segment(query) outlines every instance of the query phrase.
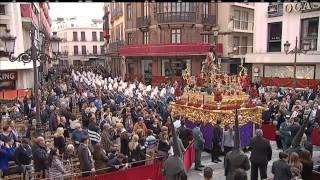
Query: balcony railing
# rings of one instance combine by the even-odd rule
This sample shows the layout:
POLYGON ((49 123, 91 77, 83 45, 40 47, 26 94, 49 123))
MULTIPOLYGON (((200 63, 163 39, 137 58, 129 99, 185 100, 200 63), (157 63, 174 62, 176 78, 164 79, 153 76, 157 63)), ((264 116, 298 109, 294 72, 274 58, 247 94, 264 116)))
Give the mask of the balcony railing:
POLYGON ((114 52, 118 52, 121 47, 125 45, 125 41, 121 40, 113 42, 112 42, 108 44, 108 48, 106 48, 106 54, 112 53, 114 52))
POLYGON ((202 19, 202 24, 211 26, 215 26, 216 24, 216 16, 214 15, 209 15, 203 14, 201 15, 202 19))
POLYGON ((149 26, 150 24, 150 16, 141 16, 143 17, 138 17, 137 20, 137 24, 138 28, 145 28, 149 26))
POLYGON ((233 31, 242 32, 254 33, 253 32, 254 23, 252 22, 240 20, 235 20, 234 18, 233 23, 233 31))
MULTIPOLYGON (((307 42, 308 43, 310 44, 310 49, 308 50, 312 51, 316 51, 317 49, 317 43, 318 39, 316 34, 315 36, 306 37, 302 38, 302 42, 301 40, 300 45, 302 45, 307 42)), ((300 48, 303 49, 303 47, 300 48)))
POLYGON ((159 24, 168 23, 195 23, 196 21, 196 13, 194 12, 169 12, 165 13, 158 13, 157 16, 157 21, 159 24))
POLYGON ((38 25, 38 18, 36 14, 32 11, 32 4, 30 3, 23 3, 21 4, 20 5, 21 13, 21 17, 24 18, 28 18, 32 20, 30 21, 34 24, 38 25))
POLYGON ((239 55, 252 54, 253 50, 253 46, 236 46, 234 47, 233 48, 233 53, 231 54, 235 55, 239 55))
POLYGON ((118 18, 118 17, 123 15, 123 11, 122 8, 118 8, 116 9, 112 9, 111 14, 111 20, 113 20, 117 18, 118 18))

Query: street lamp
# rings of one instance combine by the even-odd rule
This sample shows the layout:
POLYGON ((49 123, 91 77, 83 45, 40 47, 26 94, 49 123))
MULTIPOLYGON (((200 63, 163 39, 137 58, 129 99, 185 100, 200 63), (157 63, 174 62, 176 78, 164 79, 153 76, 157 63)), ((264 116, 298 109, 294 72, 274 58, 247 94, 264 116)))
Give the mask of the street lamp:
POLYGON ((284 50, 287 56, 289 54, 294 54, 294 88, 296 88, 297 81, 296 80, 296 68, 297 54, 302 54, 300 53, 306 54, 309 49, 310 51, 310 43, 308 42, 304 42, 303 45, 303 49, 299 48, 298 50, 298 44, 297 46, 298 40, 297 35, 296 38, 295 45, 294 49, 290 50, 289 49, 291 44, 287 41, 286 42, 284 45, 284 50))
POLYGON ((13 56, 15 47, 15 43, 16 37, 10 34, 10 30, 7 29, 5 35, 1 36, 0 37, 4 44, 4 57, 6 57, 12 62, 18 61, 19 62, 28 63, 32 61, 33 62, 34 80, 34 93, 36 108, 36 118, 37 122, 40 122, 40 105, 39 101, 37 69, 36 65, 37 61, 42 62, 50 62, 51 60, 55 61, 58 59, 59 51, 59 44, 62 40, 58 37, 56 32, 54 32, 52 37, 50 38, 51 46, 53 54, 53 58, 52 58, 48 55, 42 52, 41 44, 38 50, 35 43, 35 31, 36 29, 33 25, 31 28, 31 48, 22 53, 16 57, 13 56))

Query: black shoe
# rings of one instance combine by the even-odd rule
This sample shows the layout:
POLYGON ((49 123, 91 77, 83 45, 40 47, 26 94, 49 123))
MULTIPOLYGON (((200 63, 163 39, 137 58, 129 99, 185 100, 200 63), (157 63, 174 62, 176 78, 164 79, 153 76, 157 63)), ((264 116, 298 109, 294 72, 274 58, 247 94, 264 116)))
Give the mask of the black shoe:
POLYGON ((198 168, 193 169, 197 171, 202 171, 202 169, 198 168))
POLYGON ((200 168, 206 167, 203 165, 199 165, 200 168))
POLYGON ((221 162, 223 161, 219 159, 215 159, 217 160, 216 161, 221 162))
POLYGON ((220 163, 216 160, 213 160, 215 161, 211 161, 214 163, 220 163))

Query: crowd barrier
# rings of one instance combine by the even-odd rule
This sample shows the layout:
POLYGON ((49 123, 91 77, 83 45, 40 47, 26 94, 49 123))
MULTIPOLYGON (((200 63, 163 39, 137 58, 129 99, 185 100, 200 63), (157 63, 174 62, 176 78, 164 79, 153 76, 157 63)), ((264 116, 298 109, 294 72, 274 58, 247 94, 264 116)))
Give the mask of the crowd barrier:
MULTIPOLYGON (((265 86, 269 86, 286 87, 293 87, 295 83, 293 82, 296 81, 292 78, 278 78, 268 77, 264 77, 263 79, 262 77, 261 83, 265 86)), ((316 86, 320 84, 320 80, 308 79, 298 79, 297 78, 296 83, 297 88, 305 88, 307 87, 314 88, 314 89, 318 87, 316 86)))
MULTIPOLYGON (((154 180, 165 180, 165 178, 162 174, 163 165, 163 161, 162 161, 147 165, 130 168, 126 170, 118 171, 99 175, 87 177, 78 178, 78 179, 83 180, 102 180, 106 179, 111 180, 149 180, 147 179, 154 180)), ((183 156, 184 166, 186 171, 189 171, 191 168, 195 158, 195 154, 194 143, 192 142, 186 149, 183 156)))
POLYGON ((23 97, 28 96, 28 97, 32 96, 32 89, 20 89, 16 90, 10 90, 0 91, 0 100, 12 100, 16 99, 20 97, 23 97))
MULTIPOLYGON (((265 138, 273 141, 276 140, 276 126, 269 124, 262 124, 261 128, 263 131, 264 136, 265 138)), ((316 128, 315 127, 312 131, 311 136, 311 142, 313 145, 317 145, 320 146, 319 139, 319 130, 316 128)))

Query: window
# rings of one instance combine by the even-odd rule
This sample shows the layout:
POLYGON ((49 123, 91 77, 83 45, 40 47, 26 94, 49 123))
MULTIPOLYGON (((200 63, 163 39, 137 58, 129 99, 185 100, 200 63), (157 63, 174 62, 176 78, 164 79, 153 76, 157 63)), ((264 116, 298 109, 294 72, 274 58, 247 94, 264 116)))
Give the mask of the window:
POLYGON ((97 41, 97 33, 96 32, 92 32, 92 41, 97 41))
POLYGON ((149 44, 149 32, 143 32, 143 44, 149 44))
POLYGON ((86 41, 85 34, 85 32, 81 32, 81 41, 86 41))
POLYGON ((252 25, 250 25, 250 29, 249 28, 249 12, 247 11, 240 11, 239 9, 235 9, 234 12, 233 21, 233 25, 234 29, 243 30, 248 30, 252 30, 252 25))
POLYGON ((203 3, 203 13, 204 17, 208 17, 209 13, 209 3, 203 3))
MULTIPOLYGON (((7 28, 6 24, 0 24, 0 36, 4 35, 7 28)), ((4 42, 2 41, 0 41, 0 47, 3 48, 4 46, 4 42)))
POLYGON ((78 39, 77 32, 73 32, 73 41, 78 41, 78 39))
POLYGON ((181 29, 172 29, 171 32, 171 43, 181 43, 181 29))
POLYGON ((86 46, 82 46, 82 55, 86 55, 87 54, 86 51, 86 46))
POLYGON ((93 47, 93 54, 96 55, 97 55, 97 46, 95 44, 93 47))
POLYGON ((132 9, 131 4, 127 4, 127 19, 130 20, 132 19, 132 9))
POLYGON ((128 45, 134 44, 133 43, 133 38, 132 33, 128 33, 127 36, 128 34, 128 45))
POLYGON ((5 5, 0 5, 0 15, 5 15, 5 5))
POLYGON ((100 41, 104 41, 104 39, 103 32, 100 32, 100 41))
POLYGON ((74 46, 74 55, 78 55, 78 46, 74 46))
POLYGON ((281 52, 281 48, 282 30, 282 22, 278 22, 274 23, 269 23, 268 26, 268 42, 267 51, 270 52, 281 52))
POLYGON ((103 46, 100 46, 100 54, 103 55, 105 54, 105 46, 101 45, 103 46))
POLYGON ((182 76, 183 72, 186 67, 187 63, 191 68, 191 60, 189 59, 163 59, 162 62, 162 76, 182 76))
POLYGON ((248 28, 249 13, 250 12, 245 11, 242 11, 241 14, 241 29, 243 30, 247 30, 248 28))
POLYGON ((149 16, 148 2, 144 2, 143 15, 145 17, 149 16))
POLYGON ((203 37, 203 43, 209 43, 209 35, 208 34, 204 34, 203 37))
POLYGON ((238 36, 234 36, 233 39, 233 46, 234 50, 233 48, 234 54, 239 54, 240 39, 240 37, 238 36))
POLYGON ((248 37, 244 36, 241 38, 241 42, 240 53, 243 55, 248 53, 248 37))
POLYGON ((305 43, 310 43, 310 50, 317 50, 318 31, 319 22, 319 18, 317 17, 315 18, 302 19, 301 24, 301 41, 300 45, 302 45, 305 43))

